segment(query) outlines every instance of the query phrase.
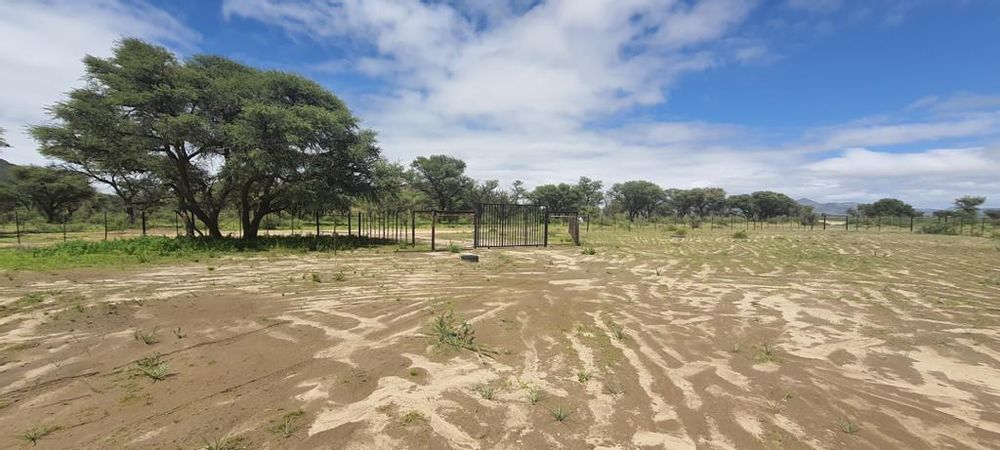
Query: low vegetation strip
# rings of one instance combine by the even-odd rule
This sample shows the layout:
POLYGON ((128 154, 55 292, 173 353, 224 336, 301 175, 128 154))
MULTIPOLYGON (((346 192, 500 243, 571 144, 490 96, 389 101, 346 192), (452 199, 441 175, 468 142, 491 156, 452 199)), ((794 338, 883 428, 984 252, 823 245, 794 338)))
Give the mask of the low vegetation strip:
POLYGON ((234 238, 192 238, 144 237, 103 241, 70 241, 49 246, 26 249, 0 249, 0 270, 42 270, 62 268, 136 264, 141 263, 168 262, 179 260, 197 260, 231 254, 262 253, 266 252, 285 253, 320 251, 348 250, 364 247, 390 244, 386 241, 350 236, 269 236, 250 240, 234 238))

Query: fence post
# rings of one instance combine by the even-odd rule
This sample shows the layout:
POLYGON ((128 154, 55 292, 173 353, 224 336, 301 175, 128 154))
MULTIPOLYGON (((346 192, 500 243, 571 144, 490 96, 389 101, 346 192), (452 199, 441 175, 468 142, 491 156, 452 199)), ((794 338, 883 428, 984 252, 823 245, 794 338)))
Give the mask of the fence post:
POLYGON ((320 235, 320 214, 318 210, 313 214, 315 214, 315 218, 316 236, 319 237, 320 235))
POLYGON ((20 247, 21 243, 21 235, 19 221, 19 217, 15 209, 14 213, 17 242, 17 243, 20 247))
POLYGON ((549 212, 546 208, 544 219, 543 244, 544 247, 547 247, 548 241, 548 236, 549 216, 549 212))
POLYGON ((474 208, 474 215, 473 219, 474 231, 474 237, 473 248, 479 248, 479 235, 480 229, 479 224, 479 220, 481 205, 477 203, 474 208))
POLYGON ((353 232, 352 227, 352 214, 350 210, 348 210, 347 215, 348 235, 349 236, 351 236, 353 232))
POLYGON ((914 228, 914 218, 911 214, 910 219, 909 231, 912 232, 913 232, 914 228))
POLYGON ((845 231, 849 231, 849 219, 850 215, 846 215, 845 218, 845 231))
POLYGON ((362 235, 362 212, 358 211, 358 218, 357 222, 358 226, 358 235, 359 239, 362 235))
POLYGON ((415 211, 411 210, 411 246, 415 248, 415 211))
POLYGON ((432 211, 431 244, 431 250, 432 252, 436 250, 436 219, 437 211, 432 211))

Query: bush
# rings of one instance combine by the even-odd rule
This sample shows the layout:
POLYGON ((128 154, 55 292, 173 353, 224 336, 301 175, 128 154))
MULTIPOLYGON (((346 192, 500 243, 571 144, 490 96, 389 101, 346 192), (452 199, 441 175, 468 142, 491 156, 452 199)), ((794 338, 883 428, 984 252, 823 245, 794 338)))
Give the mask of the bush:
POLYGON ((580 252, 584 255, 594 255, 596 254, 596 250, 592 247, 586 247, 580 252))
POLYGON ((735 239, 746 239, 748 238, 748 234, 745 230, 741 230, 734 233, 733 233, 732 237, 735 239))
POLYGON ((941 222, 933 222, 925 224, 921 227, 921 233, 928 234, 935 234, 954 235, 958 234, 956 228, 953 224, 949 223, 941 222))

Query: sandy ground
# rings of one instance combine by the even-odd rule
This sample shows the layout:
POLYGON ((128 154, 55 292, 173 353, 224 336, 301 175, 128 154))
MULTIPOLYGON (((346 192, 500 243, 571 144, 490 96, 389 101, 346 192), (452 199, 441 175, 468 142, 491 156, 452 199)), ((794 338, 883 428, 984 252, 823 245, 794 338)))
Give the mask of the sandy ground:
POLYGON ((899 234, 753 234, 745 241, 717 233, 676 239, 661 233, 620 232, 585 235, 598 253, 584 256, 578 248, 482 250, 479 264, 463 263, 452 253, 349 253, 227 260, 128 269, 4 274, 0 287, 0 448, 31 448, 25 434, 36 429, 37 448, 200 448, 208 444, 235 444, 237 448, 670 448, 996 448, 1000 438, 1000 250, 990 239, 899 234), (449 307, 472 324, 477 342, 496 350, 495 358, 438 345, 427 335, 434 313, 449 307), (160 380, 141 374, 136 363, 159 354, 160 380), (569 414, 562 422, 553 418, 559 409, 569 414))

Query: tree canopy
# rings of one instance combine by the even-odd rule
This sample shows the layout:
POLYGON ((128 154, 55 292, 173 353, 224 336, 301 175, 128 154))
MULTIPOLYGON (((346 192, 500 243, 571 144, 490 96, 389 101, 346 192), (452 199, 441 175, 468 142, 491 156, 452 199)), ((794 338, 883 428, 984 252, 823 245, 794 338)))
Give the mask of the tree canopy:
POLYGON ((411 165, 415 172, 415 186, 427 195, 436 208, 443 210, 453 210, 462 205, 464 197, 474 184, 473 180, 465 174, 466 163, 460 159, 445 155, 432 155, 427 157, 418 157, 411 165))
POLYGON ((974 220, 977 217, 980 206, 985 203, 986 198, 981 196, 963 196, 955 200, 956 211, 961 217, 974 220))
POLYGON ((189 234, 195 229, 195 219, 203 224, 210 236, 220 237, 219 216, 224 207, 236 204, 246 238, 254 238, 264 215, 294 208, 345 208, 348 198, 373 194, 373 173, 380 156, 373 131, 363 129, 341 100, 314 82, 293 74, 255 69, 218 56, 199 55, 182 62, 167 50, 135 39, 125 39, 116 45, 110 58, 87 56, 84 60, 87 83, 49 110, 54 124, 35 127, 32 131, 42 145, 42 152, 112 188, 128 205, 151 201, 159 183, 171 191, 179 212, 186 216, 189 234))
POLYGON ((900 216, 907 217, 916 216, 917 212, 914 207, 898 199, 892 198, 883 198, 871 204, 858 204, 857 209, 860 214, 873 217, 878 216, 900 216))
POLYGON ((614 184, 608 193, 608 197, 614 205, 626 214, 630 221, 634 221, 639 216, 651 217, 656 209, 664 199, 664 191, 656 184, 648 181, 637 180, 614 184))
POLYGON ((59 223, 70 218, 74 212, 80 208, 84 202, 94 197, 96 192, 89 183, 87 177, 76 172, 52 167, 24 166, 17 166, 12 170, 13 180, 13 186, 12 193, 17 202, 26 207, 34 207, 44 215, 49 223, 59 223))

